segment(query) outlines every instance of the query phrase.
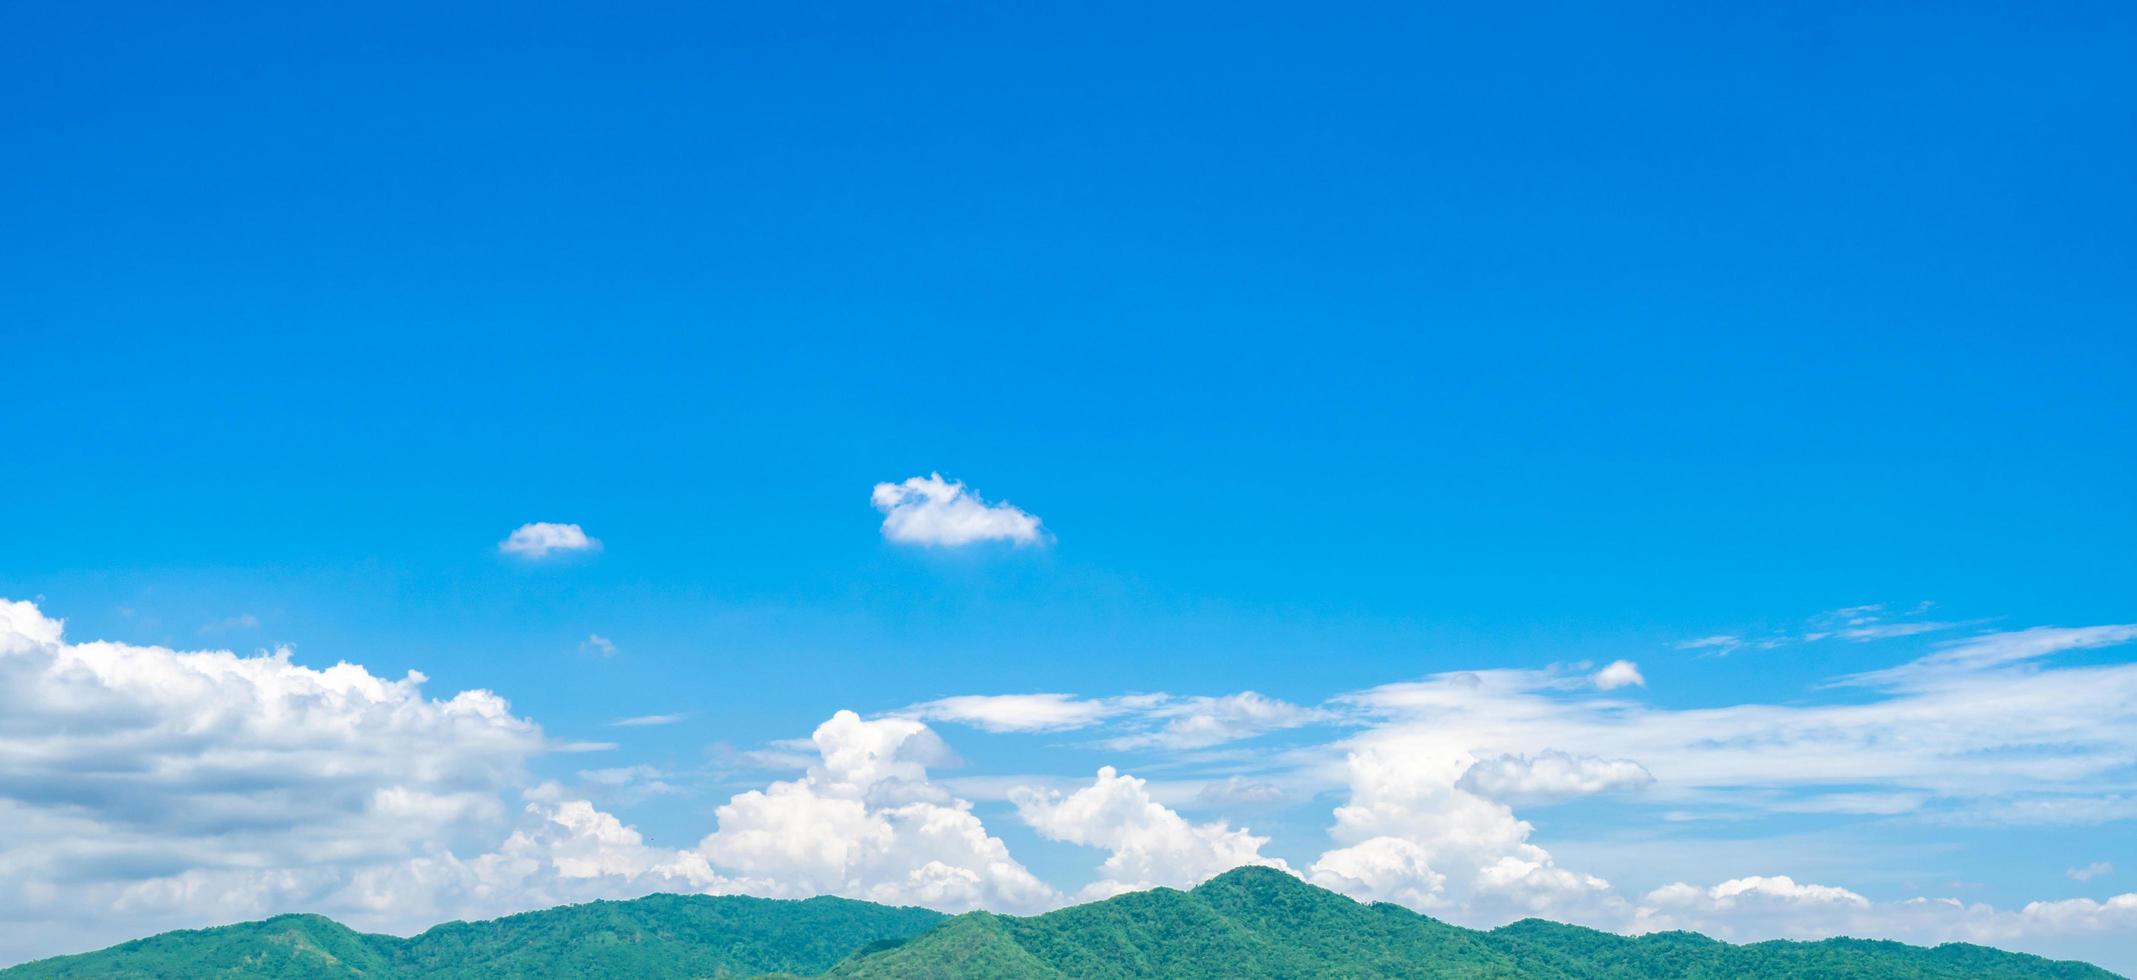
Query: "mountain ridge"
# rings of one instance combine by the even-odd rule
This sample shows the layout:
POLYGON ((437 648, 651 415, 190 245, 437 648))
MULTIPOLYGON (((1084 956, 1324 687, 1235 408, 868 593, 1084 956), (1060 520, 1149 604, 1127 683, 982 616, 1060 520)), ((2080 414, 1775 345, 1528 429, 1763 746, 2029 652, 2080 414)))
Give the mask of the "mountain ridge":
POLYGON ((168 932, 88 953, 36 961, 0 971, 0 979, 97 977, 362 978, 807 977, 877 980, 912 978, 1343 977, 1611 978, 1686 977, 2112 978, 2117 975, 2092 965, 1957 943, 1928 947, 1849 938, 1733 944, 1687 931, 1625 936, 1532 917, 1488 931, 1465 929, 1386 903, 1361 903, 1271 869, 1245 866, 1186 890, 1152 888, 1023 918, 978 911, 954 915, 825 896, 803 900, 668 894, 563 906, 489 920, 446 922, 408 938, 358 932, 322 915, 292 914, 208 929, 168 932))

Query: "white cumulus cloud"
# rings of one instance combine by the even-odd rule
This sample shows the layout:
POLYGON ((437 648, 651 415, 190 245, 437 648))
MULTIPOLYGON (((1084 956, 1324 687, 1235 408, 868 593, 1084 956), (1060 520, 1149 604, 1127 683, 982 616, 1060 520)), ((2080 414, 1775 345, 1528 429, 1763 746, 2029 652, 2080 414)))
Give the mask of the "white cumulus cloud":
POLYGON ((0 942, 0 955, 58 951, 31 946, 70 936, 107 940, 178 924, 200 924, 259 896, 313 894, 352 866, 409 859, 498 827, 508 816, 498 797, 524 782, 525 762, 545 747, 541 731, 492 693, 472 689, 442 700, 425 697, 421 673, 388 680, 345 662, 321 670, 296 664, 288 650, 254 656, 100 642, 68 643, 61 623, 30 603, 0 601, 0 827, 0 919, 44 923, 1 930, 21 942, 0 942), (231 875, 253 883, 252 891, 222 893, 231 875), (120 906, 139 911, 129 922, 109 915, 120 906), (157 904, 156 895, 201 901, 157 904))
POLYGON ((1012 911, 1036 911, 1056 903, 1057 895, 1009 855, 1006 844, 986 831, 968 804, 927 780, 926 765, 947 752, 923 723, 903 718, 864 720, 851 711, 840 711, 811 735, 820 759, 803 777, 739 794, 717 809, 718 828, 700 843, 697 851, 713 864, 734 872, 738 889, 777 898, 830 894, 893 904, 918 904, 954 910, 982 907, 1012 911))
POLYGON ((1371 748, 1353 752, 1348 759, 1350 799, 1334 811, 1335 823, 1330 832, 1340 846, 1323 854, 1308 870, 1309 880, 1364 900, 1390 901, 1464 921, 1492 924, 1521 914, 1592 920, 1623 905, 1606 880, 1559 867, 1548 852, 1528 840, 1534 828, 1504 804, 1461 788, 1459 781, 1475 760, 1446 739, 1427 735, 1377 740, 1371 748))
POLYGON ((600 549, 600 542, 586 534, 579 524, 563 523, 535 522, 522 525, 498 544, 498 550, 506 554, 529 559, 540 559, 555 553, 595 550, 600 549))
POLYGON ((2137 927, 2137 893, 2118 895, 2103 901, 2086 898, 2029 903, 2015 910, 1950 898, 1919 897, 1879 903, 1842 887, 1797 882, 1784 874, 1733 879, 1705 888, 1677 882, 1654 890, 1642 898, 1627 929, 1636 932, 1685 928, 1740 943, 1772 939, 1818 939, 1836 936, 1876 936, 1925 945, 1964 941, 2020 949, 2047 950, 2059 937, 2125 935, 2137 927))
POLYGON ((1645 680, 1634 663, 1627 660, 1617 660, 1597 671, 1591 678, 1596 687, 1603 690, 1610 690, 1627 686, 1645 686, 1645 680))
POLYGON ((1160 886, 1186 888, 1240 865, 1263 865, 1290 870, 1282 861, 1259 854, 1268 839, 1219 821, 1195 825, 1150 797, 1144 781, 1103 766, 1091 785, 1065 795, 1055 791, 1023 787, 1010 793, 1021 818, 1046 838, 1110 850, 1112 854, 1100 865, 1101 878, 1084 889, 1081 898, 1091 899, 1160 886))
POLYGON ((947 481, 939 473, 923 477, 913 477, 898 483, 878 483, 872 490, 872 505, 885 515, 880 530, 887 539, 904 544, 952 547, 996 539, 1022 545, 1044 541, 1039 518, 1007 503, 988 504, 961 482, 947 481))

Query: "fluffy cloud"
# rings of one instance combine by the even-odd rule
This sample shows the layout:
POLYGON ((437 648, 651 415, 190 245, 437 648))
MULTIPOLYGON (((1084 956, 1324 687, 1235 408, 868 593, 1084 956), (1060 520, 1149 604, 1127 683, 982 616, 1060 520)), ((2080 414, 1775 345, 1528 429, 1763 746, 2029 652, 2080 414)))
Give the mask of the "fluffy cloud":
POLYGON ((1260 849, 1268 840, 1220 821, 1195 825, 1151 798, 1144 781, 1103 766, 1091 785, 1069 794, 1026 788, 1011 792, 1021 818, 1046 838, 1110 850, 1111 854, 1099 867, 1101 878, 1084 889, 1081 898, 1089 899, 1158 886, 1187 888, 1224 871, 1246 864, 1265 865, 1290 870, 1282 861, 1261 856, 1260 849))
POLYGON ((586 534, 578 524, 535 522, 522 525, 498 544, 498 550, 506 554, 529 559, 540 559, 559 552, 599 550, 600 542, 586 534))
POLYGON ((1000 540, 1022 545, 1043 541, 1039 518, 1007 503, 988 504, 960 482, 947 481, 938 474, 912 478, 899 483, 878 483, 872 490, 873 507, 886 514, 880 530, 891 541, 910 544, 953 547, 983 541, 1000 540))
POLYGON ((1645 680, 1634 663, 1626 660, 1617 660, 1598 671, 1590 679, 1598 689, 1609 690, 1627 686, 1645 686, 1645 680))
POLYGON ((444 829, 483 809, 479 801, 520 780, 523 762, 542 748, 539 728, 512 715, 504 700, 484 690, 465 691, 443 701, 423 697, 421 673, 389 681, 348 662, 321 670, 295 664, 288 649, 255 656, 63 640, 62 625, 26 602, 0 602, 0 795, 29 804, 92 814, 107 825, 186 832, 203 857, 258 858, 283 846, 279 833, 338 829, 342 849, 394 849, 373 824, 387 810, 397 823, 444 829))
POLYGON ((2035 950, 2051 950, 2053 941, 2061 937, 2124 934, 2137 927, 2137 893, 2119 895, 2103 901, 2083 899, 2030 903, 2016 910, 2001 910, 1990 905, 1949 898, 1918 898, 1878 903, 1845 888, 1797 882, 1786 876, 1754 876, 1725 881, 1705 889, 1680 882, 1655 889, 1642 899, 1627 930, 1641 932, 1684 928, 1731 940, 1816 939, 1837 936, 1878 936, 1927 945, 1959 941, 2035 950))
POLYGON ((1505 802, 1546 801, 1645 787, 1654 781, 1651 773, 1632 760, 1579 756, 1553 750, 1530 757, 1518 755, 1500 755, 1478 760, 1462 776, 1457 786, 1505 802))
POLYGON ((115 907, 140 915, 142 901, 199 915, 198 903, 204 896, 227 907, 212 919, 252 918, 298 908, 328 913, 359 928, 405 933, 448 919, 490 917, 561 904, 636 897, 658 891, 724 893, 739 890, 695 853, 647 845, 636 830, 584 800, 557 799, 527 802, 515 827, 499 846, 465 859, 444 848, 403 860, 348 866, 320 866, 297 873, 248 870, 191 873, 136 885, 115 907))
POLYGON ((1623 904, 1605 880, 1560 868, 1546 850, 1528 841, 1533 828, 1506 805, 1461 788, 1460 778, 1475 762, 1465 750, 1444 739, 1424 734, 1384 741, 1349 756, 1350 801, 1336 809, 1331 835, 1341 846, 1324 853, 1308 870, 1311 881, 1362 899, 1390 901, 1469 922, 1494 923, 1519 915, 1542 915, 1588 922, 1614 913, 1623 904))
POLYGON ((423 696, 421 673, 387 680, 349 663, 318 670, 294 663, 288 650, 256 656, 65 640, 62 623, 27 602, 0 602, 0 825, 11 828, 0 842, 0 914, 23 943, 46 942, 118 905, 137 910, 146 924, 186 921, 273 895, 309 895, 334 883, 344 867, 408 859, 495 831, 508 816, 499 795, 525 782, 524 763, 544 747, 541 731, 488 691, 465 691, 443 701, 423 696), (27 927, 47 915, 65 922, 27 927), (240 879, 251 889, 223 890, 240 879))
POLYGON ((1815 938, 1838 934, 1844 925, 1872 906, 1865 897, 1843 888, 1812 884, 1800 884, 1786 876, 1746 876, 1703 889, 1679 882, 1647 893, 1637 912, 1636 931, 1648 931, 1690 927, 1725 940, 1766 937, 1815 938))
POLYGON ((778 898, 831 894, 896 904, 919 904, 954 910, 984 907, 1014 911, 1034 911, 1054 904, 1056 895, 1010 856, 1003 842, 987 833, 969 805, 928 782, 925 766, 947 752, 923 723, 903 718, 868 720, 842 710, 811 735, 820 759, 802 778, 739 794, 717 810, 718 829, 701 841, 697 851, 712 863, 737 873, 736 889, 778 898))
MULTIPOLYGON (((8 827, 0 854, 0 961, 84 948, 152 931, 306 909, 334 914, 362 928, 405 931, 448 918, 500 914, 564 902, 674 890, 790 896, 831 893, 887 902, 1032 911, 1055 904, 1057 895, 1018 864, 961 801, 928 782, 925 766, 951 757, 925 725, 906 719, 867 721, 842 711, 814 733, 815 764, 801 778, 737 795, 718 810, 719 826, 694 849, 655 848, 615 817, 546 783, 531 787, 517 812, 502 801, 529 784, 527 761, 554 745, 492 693, 471 690, 441 701, 424 697, 420 673, 389 681, 347 662, 322 670, 295 664, 287 651, 258 656, 65 641, 62 624, 26 602, 0 602, 0 824, 8 827)), ((638 797, 672 790, 662 773, 643 765, 581 770, 581 781, 606 793, 638 797)))

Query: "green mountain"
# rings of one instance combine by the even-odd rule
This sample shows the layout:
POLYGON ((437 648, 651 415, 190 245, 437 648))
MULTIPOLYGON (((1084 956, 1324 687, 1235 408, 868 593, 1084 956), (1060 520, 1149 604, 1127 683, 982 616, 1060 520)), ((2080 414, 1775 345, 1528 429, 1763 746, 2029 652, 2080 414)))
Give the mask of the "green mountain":
POLYGON ((406 939, 357 932, 322 916, 292 915, 219 928, 170 932, 91 953, 42 960, 0 971, 0 978, 90 978, 120 980, 206 977, 237 978, 685 978, 817 975, 870 944, 912 938, 945 920, 942 913, 827 897, 785 902, 736 896, 653 895, 642 899, 567 906, 480 922, 451 922, 406 939))
POLYGON ((1364 905, 1269 869, 1241 867, 1187 892, 1159 888, 1025 918, 977 912, 956 916, 833 898, 793 901, 674 895, 564 907, 477 923, 450 922, 408 939, 357 933, 323 917, 295 915, 213 929, 167 933, 100 951, 0 969, 0 978, 679 978, 797 976, 878 980, 925 978, 1375 978, 1380 977, 1515 978, 2113 978, 2101 968, 1962 944, 1929 948, 1854 939, 1733 945, 1686 932, 1631 937, 1531 919, 1486 932, 1458 928, 1389 904, 1364 905))

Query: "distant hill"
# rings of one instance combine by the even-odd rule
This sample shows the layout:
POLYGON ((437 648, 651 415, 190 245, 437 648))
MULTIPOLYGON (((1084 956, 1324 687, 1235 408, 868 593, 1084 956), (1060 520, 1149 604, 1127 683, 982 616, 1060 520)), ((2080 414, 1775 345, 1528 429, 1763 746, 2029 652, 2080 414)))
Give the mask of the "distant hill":
POLYGON ((1240 868, 1186 892, 1157 888, 1024 919, 978 912, 956 916, 833 898, 793 901, 673 895, 563 907, 477 923, 449 923, 408 939, 358 933, 323 917, 295 915, 213 929, 167 933, 88 954, 43 960, 0 972, 0 980, 28 978, 676 978, 812 976, 874 980, 941 978, 1521 977, 1526 978, 2113 978, 2098 967, 1962 944, 1929 948, 1854 939, 1733 945, 1686 932, 1631 937, 1531 919, 1486 932, 1459 928, 1387 903, 1365 905, 1266 868, 1240 868))
POLYGON ((630 901, 565 906, 480 922, 451 922, 409 938, 359 933, 320 915, 289 915, 219 928, 170 932, 86 954, 41 960, 0 972, 0 979, 87 978, 118 980, 157 978, 482 978, 693 978, 820 974, 864 946, 914 937, 943 921, 943 913, 827 897, 796 901, 662 894, 630 901))

